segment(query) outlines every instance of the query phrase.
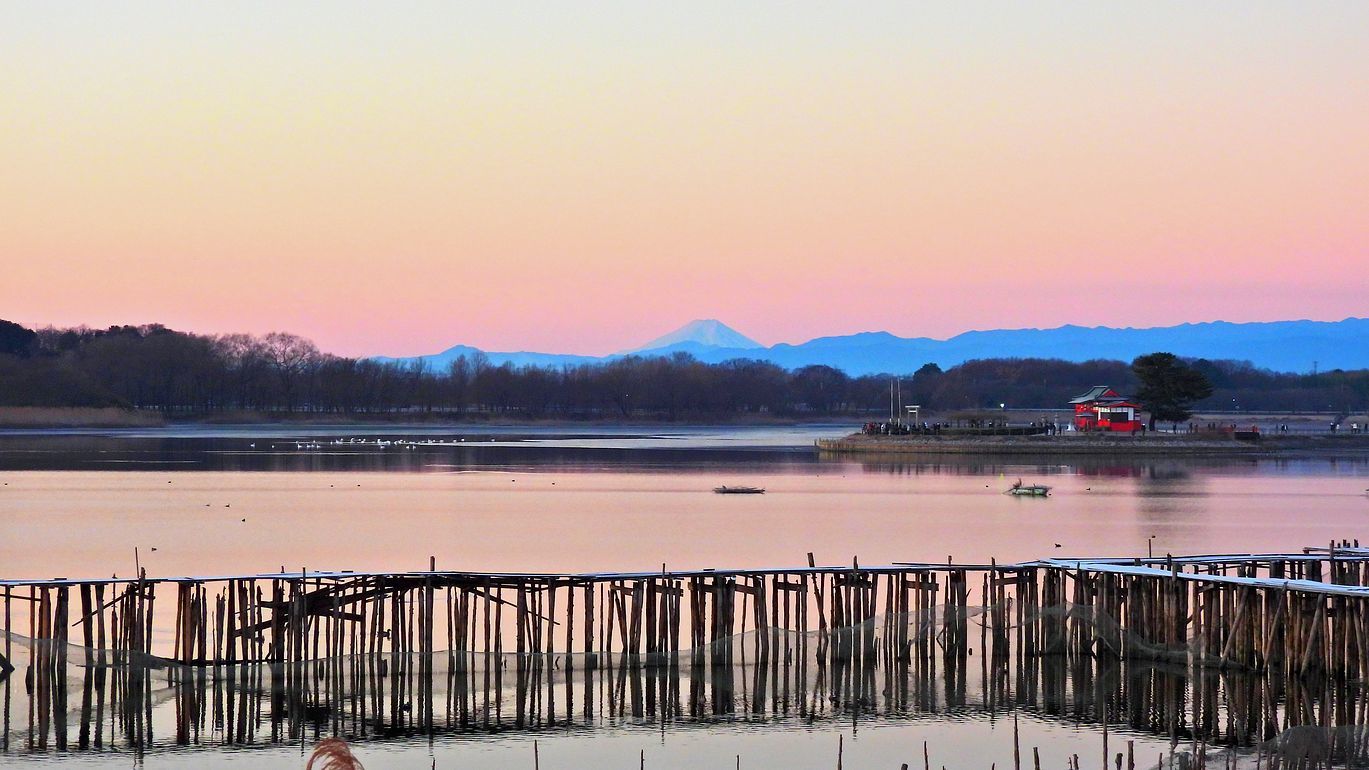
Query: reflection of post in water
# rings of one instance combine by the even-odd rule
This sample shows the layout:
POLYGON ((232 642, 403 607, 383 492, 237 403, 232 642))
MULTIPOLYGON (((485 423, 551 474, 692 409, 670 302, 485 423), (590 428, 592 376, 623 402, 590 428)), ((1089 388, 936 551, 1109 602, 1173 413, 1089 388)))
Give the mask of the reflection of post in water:
POLYGON ((966 691, 967 661, 969 640, 968 633, 968 585, 964 568, 947 568, 946 573, 942 636, 944 640, 943 647, 943 657, 946 707, 959 707, 965 705, 966 691))

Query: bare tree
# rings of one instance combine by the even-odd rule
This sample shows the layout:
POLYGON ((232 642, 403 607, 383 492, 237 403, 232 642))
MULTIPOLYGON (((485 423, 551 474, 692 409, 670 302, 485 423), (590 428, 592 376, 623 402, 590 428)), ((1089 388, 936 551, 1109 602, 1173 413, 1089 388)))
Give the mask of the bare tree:
POLYGON ((308 374, 317 366, 321 359, 321 353, 312 341, 292 334, 281 332, 272 332, 262 338, 263 350, 280 383, 286 411, 294 411, 299 388, 308 374))

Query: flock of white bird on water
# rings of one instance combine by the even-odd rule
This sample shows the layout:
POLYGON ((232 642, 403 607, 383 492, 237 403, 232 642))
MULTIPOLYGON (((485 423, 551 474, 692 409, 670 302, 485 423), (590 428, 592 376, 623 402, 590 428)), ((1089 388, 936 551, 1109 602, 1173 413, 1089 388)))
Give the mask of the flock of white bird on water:
MULTIPOLYGON (((448 441, 429 439, 421 441, 354 438, 340 438, 331 440, 325 444, 317 441, 296 441, 292 443, 296 450, 318 450, 331 447, 373 447, 382 450, 390 448, 413 450, 420 446, 447 446, 467 441, 464 437, 448 441)), ((274 444, 270 445, 272 449, 290 446, 287 444, 274 444)), ((256 443, 251 443, 248 448, 256 449, 256 443)))

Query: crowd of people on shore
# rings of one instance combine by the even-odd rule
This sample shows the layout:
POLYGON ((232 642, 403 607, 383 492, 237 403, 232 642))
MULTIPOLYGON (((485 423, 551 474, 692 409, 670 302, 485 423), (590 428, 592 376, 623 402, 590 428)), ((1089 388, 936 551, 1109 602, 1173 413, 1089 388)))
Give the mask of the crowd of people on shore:
POLYGON ((888 420, 881 422, 867 422, 862 426, 861 433, 869 436, 886 435, 938 435, 944 431, 953 429, 961 431, 1014 431, 1020 433, 1028 433, 1052 435, 1061 431, 1060 424, 1044 420, 1033 421, 1028 425, 1012 425, 1005 419, 993 419, 971 418, 955 424, 940 421, 930 422, 907 422, 896 420, 888 420))
POLYGON ((888 420, 883 422, 867 422, 862 427, 861 434, 866 435, 933 435, 941 433, 947 425, 941 422, 904 423, 900 421, 888 420))

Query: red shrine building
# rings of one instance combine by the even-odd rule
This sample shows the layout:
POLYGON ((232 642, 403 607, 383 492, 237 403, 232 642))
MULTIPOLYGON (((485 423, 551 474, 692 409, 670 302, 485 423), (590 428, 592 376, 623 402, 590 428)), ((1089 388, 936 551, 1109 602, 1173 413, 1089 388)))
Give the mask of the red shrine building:
POLYGON ((1088 431, 1132 432, 1144 429, 1144 424, 1138 416, 1142 406, 1121 396, 1108 386, 1095 386, 1085 393, 1073 399, 1069 403, 1074 406, 1074 426, 1077 431, 1088 431))

